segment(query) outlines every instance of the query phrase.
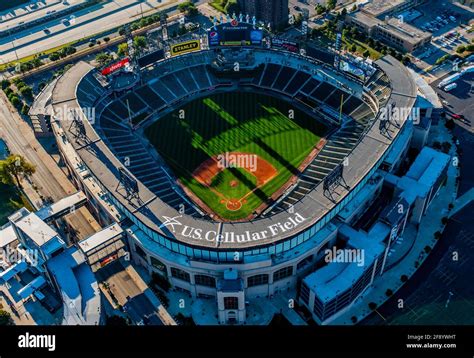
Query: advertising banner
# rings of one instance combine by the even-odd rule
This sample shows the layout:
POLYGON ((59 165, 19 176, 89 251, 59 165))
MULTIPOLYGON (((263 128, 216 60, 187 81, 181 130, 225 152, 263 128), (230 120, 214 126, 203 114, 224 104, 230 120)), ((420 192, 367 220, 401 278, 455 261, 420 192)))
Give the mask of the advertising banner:
POLYGON ((201 45, 199 40, 191 40, 193 41, 188 41, 171 45, 170 50, 171 56, 176 56, 187 53, 195 51, 199 51, 201 49, 201 45))
POLYGON ((299 44, 296 42, 278 38, 272 38, 271 43, 272 47, 277 48, 283 49, 290 52, 299 53, 299 44))
POLYGON ((103 69, 101 72, 102 75, 108 75, 126 66, 130 62, 129 58, 126 58, 109 66, 103 69))

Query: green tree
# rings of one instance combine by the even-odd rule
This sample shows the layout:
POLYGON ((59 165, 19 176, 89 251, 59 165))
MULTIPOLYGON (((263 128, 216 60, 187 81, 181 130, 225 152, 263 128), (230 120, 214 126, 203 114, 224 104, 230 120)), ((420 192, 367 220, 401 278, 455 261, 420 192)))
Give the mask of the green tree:
POLYGON ((336 6, 337 4, 337 0, 327 0, 327 7, 329 10, 333 10, 336 6))
POLYGON ((198 11, 194 3, 190 1, 186 1, 186 2, 181 3, 178 5, 178 9, 181 13, 185 13, 187 16, 191 17, 197 15, 198 11))
POLYGON ((11 84, 9 80, 7 79, 3 79, 1 82, 1 88, 4 90, 10 86, 11 84))
POLYGON ((20 106, 21 102, 22 101, 18 98, 19 97, 13 94, 9 98, 10 102, 12 103, 14 107, 18 108, 20 106))
POLYGON ((54 52, 49 55, 49 59, 52 61, 56 61, 60 59, 60 57, 59 53, 55 52, 54 52))
POLYGON ((9 312, 2 310, 0 310, 0 326, 10 326, 14 324, 10 314, 9 312))
POLYGON ((22 107, 21 112, 23 115, 27 115, 30 109, 30 108, 25 102, 22 107))
POLYGON ((234 13, 239 14, 241 11, 240 7, 237 1, 238 0, 228 0, 226 6, 225 4, 224 10, 226 13, 231 15, 234 13))
POLYGON ((31 100, 33 97, 33 91, 31 87, 29 86, 24 86, 20 88, 19 87, 19 91, 22 96, 26 98, 31 100))
POLYGON ((320 15, 321 15, 326 12, 326 7, 320 4, 317 4, 315 8, 317 14, 320 15))
POLYGON ((135 49, 139 50, 137 51, 142 51, 143 49, 147 47, 147 41, 145 37, 143 36, 136 36, 133 41, 135 49))
POLYGON ((117 53, 119 57, 128 56, 128 44, 126 43, 122 43, 118 45, 118 48, 117 53))
POLYGON ((466 46, 462 45, 461 45, 457 47, 456 52, 457 53, 461 54, 465 52, 466 50, 466 46))
POLYGON ((22 188, 21 179, 30 177, 36 171, 35 167, 31 163, 27 162, 25 158, 19 155, 11 154, 5 159, 0 162, 0 178, 3 183, 8 184, 14 183, 20 188, 22 188))
POLYGON ((112 58, 111 57, 110 55, 104 52, 100 52, 102 53, 97 54, 95 58, 96 62, 101 66, 103 66, 109 62, 110 62, 112 58))
POLYGON ((366 58, 370 56, 370 51, 369 50, 365 50, 363 54, 364 57, 366 58))

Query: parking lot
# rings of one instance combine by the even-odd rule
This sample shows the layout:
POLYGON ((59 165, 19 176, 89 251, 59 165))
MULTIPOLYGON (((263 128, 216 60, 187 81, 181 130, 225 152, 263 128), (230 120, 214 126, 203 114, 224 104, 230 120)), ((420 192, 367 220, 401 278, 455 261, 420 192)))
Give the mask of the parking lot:
POLYGON ((444 106, 448 118, 451 117, 457 117, 457 115, 464 118, 458 119, 454 118, 456 123, 461 127, 474 134, 473 120, 474 122, 474 73, 466 74, 466 75, 456 81, 457 87, 449 92, 439 88, 437 86, 445 77, 433 82, 432 86, 440 98, 444 106))
POLYGON ((472 13, 461 7, 455 5, 445 0, 432 0, 429 4, 429 11, 426 11, 426 4, 415 9, 422 15, 410 20, 406 20, 416 27, 422 30, 430 32, 434 35, 431 44, 413 53, 413 56, 416 58, 415 65, 422 69, 434 65, 437 59, 447 54, 454 54, 457 47, 463 44, 468 44, 474 36, 473 33, 468 34, 466 26, 472 18, 472 13))

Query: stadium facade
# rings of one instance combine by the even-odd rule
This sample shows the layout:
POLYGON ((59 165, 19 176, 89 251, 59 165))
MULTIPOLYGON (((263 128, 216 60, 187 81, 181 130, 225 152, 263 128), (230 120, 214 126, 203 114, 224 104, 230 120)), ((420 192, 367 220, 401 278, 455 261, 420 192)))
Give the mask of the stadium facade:
POLYGON ((299 302, 308 308, 317 322, 327 323, 350 305, 387 267, 388 252, 395 239, 402 234, 407 221, 420 219, 445 175, 444 158, 433 180, 395 176, 409 148, 413 133, 419 129, 413 119, 417 90, 411 76, 403 65, 391 56, 386 56, 364 69, 364 79, 355 71, 342 71, 327 61, 278 48, 219 46, 154 62, 141 69, 140 79, 129 73, 116 76, 113 81, 107 80, 88 64, 80 62, 67 71, 55 84, 50 96, 54 112, 52 126, 62 158, 75 185, 86 194, 90 208, 102 224, 120 223, 127 235, 129 247, 134 262, 168 279, 173 287, 197 298, 216 298, 220 323, 245 323, 246 298, 272 296, 301 285, 299 302), (298 177, 298 181, 256 219, 246 222, 219 222, 205 215, 175 183, 172 172, 144 138, 142 129, 184 103, 221 91, 260 91, 282 99, 333 125, 335 129, 322 150, 298 177), (334 248, 364 252, 364 262, 328 262, 326 253, 334 248), (390 195, 385 210, 367 223, 366 211, 388 187, 390 195), (407 193, 410 181, 428 180, 423 186, 430 194, 407 193), (241 64, 238 76, 227 71, 226 66, 237 61, 241 64), (395 210, 401 203, 404 208, 402 214, 395 210))

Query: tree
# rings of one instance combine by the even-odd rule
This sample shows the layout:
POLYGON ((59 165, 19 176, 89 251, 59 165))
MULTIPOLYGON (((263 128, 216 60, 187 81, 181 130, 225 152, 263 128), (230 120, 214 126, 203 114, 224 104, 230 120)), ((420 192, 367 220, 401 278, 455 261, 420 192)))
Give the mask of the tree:
POLYGON ((101 66, 103 66, 106 64, 111 61, 111 56, 108 54, 104 52, 100 52, 102 53, 97 54, 95 59, 97 63, 101 66))
POLYGON ((466 46, 462 45, 461 45, 457 47, 456 52, 456 53, 461 54, 465 52, 466 50, 466 46))
POLYGON ((22 96, 28 99, 32 99, 33 97, 33 91, 31 87, 29 86, 24 86, 20 88, 19 87, 19 91, 22 96))
POLYGON ((333 10, 336 6, 337 4, 337 0, 327 0, 327 7, 329 10, 333 10))
POLYGON ((352 44, 351 49, 352 52, 356 52, 357 50, 357 46, 354 44, 352 44))
POLYGON ((128 44, 126 43, 122 43, 118 45, 118 48, 117 53, 119 57, 128 56, 128 44))
POLYGON ((22 107, 21 112, 23 115, 27 115, 30 109, 30 108, 25 102, 22 107))
POLYGON ((326 7, 320 4, 319 4, 317 5, 316 5, 315 9, 317 14, 320 15, 321 15, 326 12, 326 7))
POLYGON ((10 86, 11 84, 9 80, 7 79, 3 79, 1 82, 1 86, 2 90, 4 90, 10 86))
POLYGON ((364 57, 366 58, 370 56, 370 51, 369 50, 365 50, 363 54, 364 57))
POLYGON ((19 155, 11 154, 5 159, 0 162, 0 177, 3 183, 7 184, 14 183, 20 188, 22 188, 21 179, 29 177, 36 172, 35 166, 25 160, 25 158, 19 155))
POLYGON ((135 49, 139 50, 137 51, 142 51, 143 49, 147 47, 147 41, 145 37, 143 36, 136 36, 133 41, 135 49))
POLYGON ((226 6, 225 4, 224 10, 226 13, 231 15, 234 13, 238 14, 239 12, 240 14, 241 10, 237 0, 228 0, 226 6))
POLYGON ((190 17, 197 15, 198 11, 198 10, 193 2, 189 1, 187 1, 182 3, 181 2, 178 6, 178 10, 182 13, 186 13, 185 14, 190 17))
POLYGON ((9 98, 10 101, 14 107, 18 108, 21 103, 21 100, 18 98, 19 97, 13 94, 9 98))
POLYGON ((56 61, 60 59, 60 57, 59 53, 55 52, 54 52, 49 55, 49 59, 52 61, 56 61))
POLYGON ((14 324, 10 314, 9 312, 2 310, 0 310, 0 326, 10 326, 14 324))

